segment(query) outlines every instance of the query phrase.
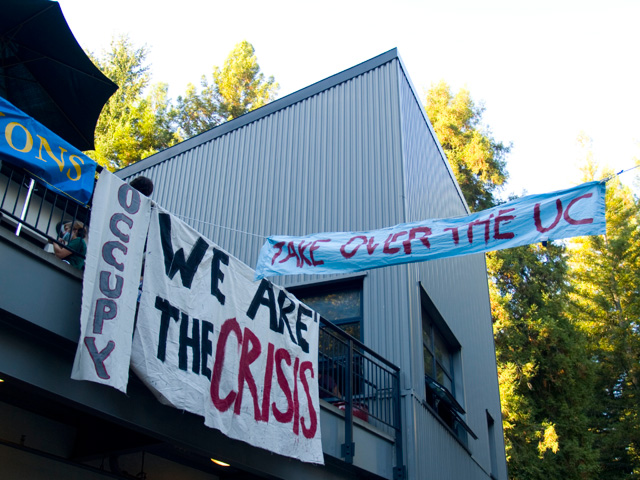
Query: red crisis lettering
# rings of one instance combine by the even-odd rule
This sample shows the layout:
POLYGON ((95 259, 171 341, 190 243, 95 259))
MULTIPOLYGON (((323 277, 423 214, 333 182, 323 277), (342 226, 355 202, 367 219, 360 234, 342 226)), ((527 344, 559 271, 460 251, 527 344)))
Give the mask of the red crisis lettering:
MULTIPOLYGON (((479 226, 483 227, 481 231, 484 233, 483 238, 486 245, 491 239, 491 224, 493 221, 493 240, 505 240, 515 238, 515 232, 501 231, 501 224, 507 224, 515 219, 516 215, 506 215, 511 212, 516 208, 500 209, 497 216, 492 213, 487 217, 470 222, 467 227, 467 237, 470 244, 474 242, 474 227, 479 226)), ((454 244, 458 246, 459 240, 459 227, 444 228, 445 231, 452 231, 454 244)))
POLYGON ((372 244, 374 243, 375 237, 373 236, 371 237, 370 237, 367 243, 367 251, 369 255, 372 255, 375 251, 375 250, 379 245, 379 243, 372 244))
POLYGON ((540 203, 536 203, 534 207, 534 220, 536 228, 540 233, 545 233, 553 229, 559 222, 561 218, 562 214, 562 203, 560 199, 556 199, 556 207, 557 213, 555 218, 553 222, 547 227, 543 227, 540 216, 541 215, 540 208, 540 203))
POLYGON ((277 242, 274 246, 274 248, 278 250, 277 251, 274 255, 272 259, 271 265, 274 265, 275 262, 278 257, 282 254, 282 250, 286 243, 287 242, 277 242))
POLYGON ((303 267, 305 264, 311 266, 312 264, 310 260, 306 257, 304 253, 305 249, 313 242, 307 242, 301 241, 298 245, 298 253, 300 261, 299 267, 303 267))
POLYGON ((329 242, 332 240, 328 239, 318 239, 313 242, 309 250, 310 250, 310 255, 311 261, 313 266, 318 266, 324 264, 324 261, 320 260, 316 261, 314 257, 314 252, 318 250, 320 247, 317 242, 329 242))
POLYGON ((309 439, 315 436, 318 426, 317 412, 313 406, 310 384, 310 379, 314 378, 313 364, 309 361, 302 361, 297 356, 294 360, 286 349, 280 348, 276 349, 272 343, 268 344, 266 354, 266 366, 264 370, 263 388, 259 389, 250 367, 264 354, 259 337, 248 328, 241 328, 235 317, 223 322, 217 343, 210 387, 210 397, 215 408, 224 413, 233 407, 233 414, 240 415, 242 410, 245 384, 253 404, 254 416, 255 421, 269 422, 271 413, 277 422, 286 424, 291 423, 292 432, 296 435, 300 434, 309 439), (223 398, 221 391, 222 378, 233 366, 224 366, 227 359, 227 348, 233 348, 233 342, 240 353, 236 390, 230 390, 223 398), (275 401, 271 402, 273 388, 279 388, 281 394, 277 398, 284 396, 286 409, 282 412, 275 401), (305 418, 301 412, 301 399, 305 402, 309 418, 305 418), (273 385, 274 369, 277 385, 273 385))
POLYGON ((297 259, 296 260, 296 266, 300 266, 301 263, 296 250, 295 245, 293 241, 291 241, 286 244, 288 253, 286 257, 282 259, 279 263, 284 263, 290 259, 293 258, 297 259))
MULTIPOLYGON (((372 255, 380 244, 375 242, 375 235, 368 238, 364 235, 358 235, 353 237, 345 244, 340 247, 340 251, 344 258, 348 259, 352 257, 356 254, 358 250, 361 246, 366 245, 367 254, 372 255), (357 244, 351 251, 347 251, 347 247, 349 247, 354 240, 358 240, 362 243, 357 244)), ((387 244, 385 242, 385 248, 387 248, 387 244)))

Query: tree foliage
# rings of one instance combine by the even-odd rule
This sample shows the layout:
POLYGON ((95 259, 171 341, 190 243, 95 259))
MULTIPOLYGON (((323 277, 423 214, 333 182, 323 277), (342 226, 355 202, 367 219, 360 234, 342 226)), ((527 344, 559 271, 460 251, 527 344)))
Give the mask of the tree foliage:
MULTIPOLYGON (((594 395, 599 372, 593 362, 587 339, 578 319, 569 314, 573 292, 569 275, 569 253, 564 245, 550 244, 546 246, 530 245, 487 254, 487 261, 505 439, 505 446, 510 477, 517 480, 546 479, 597 479, 603 466, 595 448, 596 436, 593 427, 598 405, 594 395)), ((477 107, 465 89, 453 95, 446 83, 440 82, 429 90, 426 108, 432 124, 468 204, 473 211, 488 208, 496 204, 495 193, 507 178, 505 159, 510 147, 496 141, 480 126, 484 107, 477 107)))
POLYGON ((472 211, 479 211, 493 206, 496 200, 494 194, 507 178, 505 157, 511 146, 495 141, 488 130, 482 126, 482 118, 484 107, 475 104, 467 90, 462 89, 454 95, 447 83, 441 81, 430 88, 427 94, 425 109, 460 186, 466 201, 472 211))
POLYGON ((247 40, 240 43, 231 51, 222 68, 214 67, 211 82, 204 75, 201 81, 202 89, 199 93, 192 83, 188 85, 184 96, 178 96, 176 108, 168 96, 168 85, 161 83, 151 85, 149 66, 146 62, 148 51, 147 46, 135 47, 126 35, 113 39, 109 50, 92 59, 108 77, 120 87, 104 107, 96 128, 96 150, 89 154, 99 163, 111 170, 120 169, 170 146, 182 140, 210 129, 222 123, 268 103, 275 97, 278 87, 272 77, 266 78, 260 71, 253 47, 247 40))
POLYGON ((193 84, 189 84, 184 96, 178 97, 179 124, 186 137, 190 137, 210 129, 225 121, 233 119, 262 106, 273 100, 279 87, 273 77, 266 78, 261 72, 253 46, 245 40, 236 45, 227 58, 222 68, 215 66, 210 81, 203 75, 201 79, 201 91, 199 92, 193 84))
MULTIPOLYGON (((571 314, 582 329, 588 341, 588 350, 597 373, 596 397, 598 404, 593 418, 596 443, 603 469, 600 479, 640 478, 640 219, 640 205, 630 190, 614 178, 607 183, 606 204, 607 233, 603 236, 582 237, 570 242, 571 260, 571 281, 574 286, 571 314)), ((598 168, 591 158, 584 168, 585 180, 598 179, 598 168)), ((612 172, 602 172, 605 178, 612 172)))
POLYGON ((488 254, 491 297, 507 459, 511 478, 516 479, 544 479, 555 478, 574 479, 595 478, 598 470, 597 456, 593 448, 593 435, 589 428, 593 402, 594 373, 586 349, 586 341, 582 333, 566 314, 570 290, 567 280, 568 265, 564 246, 551 244, 546 247, 539 245, 530 245, 488 254))
POLYGON ((173 122, 175 115, 167 95, 168 89, 167 84, 157 84, 144 96, 150 82, 149 65, 145 64, 148 51, 146 47, 135 47, 126 35, 112 39, 110 49, 98 57, 91 57, 103 72, 120 87, 106 104, 97 123, 95 134, 95 151, 90 154, 98 163, 111 170, 122 168, 173 144, 179 141, 173 122))

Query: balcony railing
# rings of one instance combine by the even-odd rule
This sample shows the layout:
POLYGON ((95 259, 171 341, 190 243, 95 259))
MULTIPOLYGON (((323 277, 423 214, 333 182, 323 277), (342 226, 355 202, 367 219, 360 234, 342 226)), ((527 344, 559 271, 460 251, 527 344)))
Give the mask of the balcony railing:
MULTIPOLYGON (((344 411, 345 442, 342 446, 342 455, 346 462, 353 463, 355 447, 353 434, 354 418, 358 418, 395 439, 396 467, 394 478, 404 478, 400 404, 399 368, 325 319, 321 319, 318 368, 320 397, 344 411)), ((21 169, 4 162, 0 166, 0 225, 42 248, 51 242, 59 242, 61 224, 78 220, 88 226, 90 218, 90 208, 80 204, 62 194, 55 193, 21 169)))
POLYGON ((342 455, 346 462, 352 463, 354 453, 353 432, 353 421, 354 417, 362 420, 392 436, 396 444, 396 468, 402 468, 402 438, 400 412, 399 368, 327 320, 322 319, 319 337, 319 353, 318 372, 320 397, 344 410, 345 414, 345 442, 342 447, 342 455))
POLYGON ((11 229, 17 235, 41 247, 45 247, 50 241, 63 245, 59 240, 61 225, 70 222, 81 221, 88 227, 90 213, 90 209, 86 206, 80 204, 66 196, 47 189, 43 184, 21 169, 6 162, 1 162, 0 175, 0 204, 1 224, 3 228, 11 229))

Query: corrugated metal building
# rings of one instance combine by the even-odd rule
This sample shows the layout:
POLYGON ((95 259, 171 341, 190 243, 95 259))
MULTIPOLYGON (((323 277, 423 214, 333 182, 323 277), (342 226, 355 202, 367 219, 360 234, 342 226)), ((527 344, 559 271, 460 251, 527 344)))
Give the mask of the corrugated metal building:
MULTIPOLYGON (((466 215, 466 204, 401 59, 394 49, 213 129, 118 172, 126 180, 142 174, 154 180, 154 200, 249 265, 253 265, 266 235, 299 235, 327 231, 353 231, 370 230, 416 220, 466 215)), ((452 479, 507 478, 497 376, 485 262, 483 255, 471 256, 377 269, 359 275, 274 278, 320 312, 400 368, 402 436, 390 448, 401 449, 399 459, 386 448, 356 436, 353 463, 365 472, 385 477, 452 479), (323 314, 322 302, 338 302, 343 311, 323 314)), ((333 431, 326 401, 322 417, 324 454, 340 459, 341 435, 333 431)), ((310 471, 300 468, 299 475, 308 475, 310 471)))

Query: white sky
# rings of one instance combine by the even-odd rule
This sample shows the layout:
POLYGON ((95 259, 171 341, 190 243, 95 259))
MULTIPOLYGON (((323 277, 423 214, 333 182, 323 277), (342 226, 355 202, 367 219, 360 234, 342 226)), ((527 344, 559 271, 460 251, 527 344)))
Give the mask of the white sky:
MULTIPOLYGON (((511 179, 503 194, 540 193, 573 186, 581 180, 577 165, 584 156, 575 139, 582 131, 592 138, 596 159, 617 171, 631 167, 640 155, 640 0, 471 0, 321 1, 118 0, 59 0, 65 17, 82 47, 95 53, 107 49, 113 35, 128 34, 136 46, 146 44, 151 50, 148 60, 152 64, 153 82, 168 82, 173 100, 191 83, 198 85, 202 74, 210 75, 214 65, 221 66, 234 45, 245 39, 254 45, 262 72, 280 83, 279 98, 396 47, 421 98, 431 84, 443 79, 455 90, 467 87, 474 101, 485 103, 484 123, 490 128, 495 139, 514 145, 507 164, 511 179)), ((639 169, 620 177, 630 185, 639 169)))

